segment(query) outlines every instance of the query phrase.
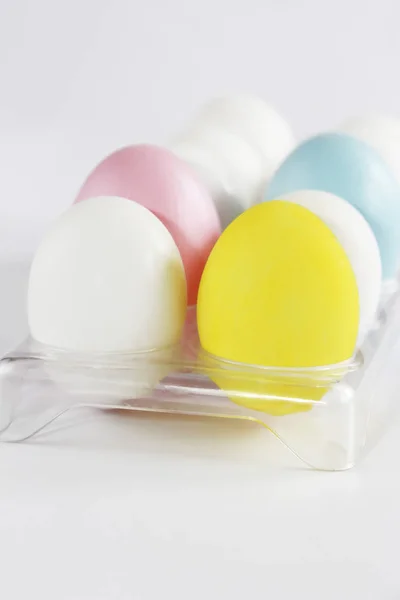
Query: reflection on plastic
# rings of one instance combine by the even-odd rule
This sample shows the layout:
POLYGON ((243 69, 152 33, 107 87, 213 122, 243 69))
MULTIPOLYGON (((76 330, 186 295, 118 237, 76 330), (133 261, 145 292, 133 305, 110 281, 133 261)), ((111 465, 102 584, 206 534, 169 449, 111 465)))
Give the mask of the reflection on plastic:
MULTIPOLYGON (((207 356, 199 349, 194 310, 189 311, 184 335, 180 346, 141 354, 77 355, 49 348, 29 340, 0 361, 0 441, 16 442, 31 439, 43 432, 50 434, 45 440, 50 443, 60 427, 72 427, 94 410, 127 412, 140 411, 247 420, 261 424, 277 437, 303 463, 316 469, 341 470, 353 466, 378 439, 397 405, 398 387, 400 380, 396 350, 400 350, 400 294, 393 290, 385 294, 377 321, 356 356, 348 363, 311 369, 282 369, 225 363, 214 357, 207 356)), ((273 457, 267 455, 265 460, 272 461, 273 457)))

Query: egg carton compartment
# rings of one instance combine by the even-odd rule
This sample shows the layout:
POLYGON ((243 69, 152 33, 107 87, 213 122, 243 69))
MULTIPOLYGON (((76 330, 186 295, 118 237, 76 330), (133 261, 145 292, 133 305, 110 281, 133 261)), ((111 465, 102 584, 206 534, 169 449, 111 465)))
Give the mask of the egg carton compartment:
POLYGON ((397 350, 400 345, 400 292, 387 290, 383 298, 377 320, 355 356, 344 363, 322 367, 301 369, 260 367, 224 361, 203 352, 198 342, 195 309, 189 309, 183 337, 179 346, 137 354, 81 355, 46 347, 29 338, 19 347, 5 356, 0 363, 0 442, 23 442, 46 432, 56 436, 61 425, 73 415, 75 424, 90 409, 97 411, 140 411, 247 420, 263 426, 309 467, 324 470, 341 470, 350 468, 374 445, 392 418, 400 379, 397 350))

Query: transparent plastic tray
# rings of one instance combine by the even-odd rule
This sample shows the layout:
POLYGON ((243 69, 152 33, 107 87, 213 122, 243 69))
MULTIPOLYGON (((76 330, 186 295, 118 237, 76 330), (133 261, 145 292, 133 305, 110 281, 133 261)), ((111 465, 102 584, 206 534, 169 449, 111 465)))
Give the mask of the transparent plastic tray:
POLYGON ((325 470, 340 470, 352 467, 375 443, 391 419, 392 411, 396 409, 400 378, 396 348, 400 351, 400 295, 397 284, 385 292, 377 318, 362 346, 352 359, 342 364, 303 369, 260 367, 224 361, 205 353, 199 346, 196 328, 195 309, 189 310, 181 344, 177 347, 137 354, 79 355, 43 346, 30 338, 0 361, 0 442, 20 442, 49 431, 55 434, 60 425, 73 410, 76 416, 85 413, 87 408, 98 410, 144 411, 248 420, 263 426, 309 467, 325 470))

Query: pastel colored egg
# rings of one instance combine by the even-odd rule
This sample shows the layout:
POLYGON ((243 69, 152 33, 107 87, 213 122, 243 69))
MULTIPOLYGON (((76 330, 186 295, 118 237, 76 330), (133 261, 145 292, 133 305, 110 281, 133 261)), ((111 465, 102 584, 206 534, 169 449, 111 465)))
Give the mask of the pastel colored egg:
MULTIPOLYGON (((204 106, 195 118, 192 125, 197 131, 203 127, 214 127, 225 130, 240 137, 253 147, 258 153, 262 161, 265 181, 269 179, 278 166, 293 148, 295 144, 294 135, 287 121, 273 108, 260 98, 250 95, 240 94, 231 96, 216 98, 204 106)), ((192 131, 189 125, 188 132, 192 131)))
POLYGON ((152 211, 164 224, 170 232, 181 253, 186 273, 189 304, 196 304, 199 281, 208 256, 221 231, 219 217, 210 194, 191 168, 183 161, 167 149, 149 145, 138 145, 123 148, 106 157, 94 170, 84 183, 77 197, 76 202, 103 195, 113 195, 136 201, 152 211))
MULTIPOLYGON (((357 284, 352 267, 343 247, 325 223, 308 209, 293 203, 282 201, 272 201, 256 205, 239 216, 223 233, 211 253, 201 280, 197 310, 198 328, 201 347, 210 357, 254 366, 284 368, 308 368, 339 363, 350 358, 355 348, 359 325, 359 302, 357 284)), ((232 377, 222 368, 214 370, 213 380, 233 401, 253 409, 275 414, 284 414, 310 408, 310 404, 278 400, 273 396, 319 398, 325 393, 326 388, 312 385, 308 390, 266 378, 232 377)))
POLYGON ((43 344, 69 351, 88 353, 133 353, 165 348, 177 343, 181 335, 186 312, 186 282, 181 256, 171 235, 165 227, 149 210, 134 202, 119 197, 100 197, 72 206, 55 222, 43 239, 35 255, 31 268, 28 293, 28 321, 32 337, 43 344))
POLYGON ((293 191, 314 189, 330 192, 346 200, 360 211, 371 227, 379 245, 384 279, 393 279, 399 266, 400 250, 400 186, 390 169, 376 150, 354 137, 337 133, 326 133, 309 139, 297 147, 280 167, 267 187, 266 199, 274 199, 293 191))
POLYGON ((358 287, 360 307, 360 322, 358 342, 361 343, 375 318, 380 298, 382 278, 382 272, 379 248, 372 230, 360 212, 348 202, 330 193, 317 190, 304 190, 285 194, 280 198, 286 201, 293 202, 310 210, 321 219, 331 230, 342 245, 354 271, 358 287))
POLYGON ((204 126, 198 129, 193 128, 188 132, 182 134, 171 148, 175 153, 194 167, 205 183, 209 185, 208 177, 204 178, 204 169, 207 168, 207 173, 214 173, 213 180, 219 182, 218 189, 208 188, 216 205, 223 228, 258 199, 264 182, 264 173, 260 157, 254 148, 243 139, 227 131, 216 127, 204 126))
POLYGON ((342 132, 355 137, 365 142, 375 149, 387 163, 400 184, 400 119, 384 115, 372 115, 370 116, 362 116, 348 119, 339 126, 338 130, 342 132))

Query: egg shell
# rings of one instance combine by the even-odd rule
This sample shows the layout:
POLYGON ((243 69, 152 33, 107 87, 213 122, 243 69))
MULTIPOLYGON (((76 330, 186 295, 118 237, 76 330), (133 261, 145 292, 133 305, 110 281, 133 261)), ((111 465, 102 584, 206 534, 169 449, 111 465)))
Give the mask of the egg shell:
POLYGON ((400 183, 400 119, 385 115, 372 115, 366 116, 353 117, 347 120, 339 126, 338 131, 355 137, 368 144, 376 150, 386 162, 391 169, 398 182, 400 183))
POLYGON ((242 205, 239 198, 229 191, 223 167, 218 160, 215 159, 215 153, 186 141, 182 140, 171 145, 170 149, 189 166, 203 183, 211 196, 218 213, 222 230, 237 216, 243 212, 242 205))
MULTIPOLYGON (((197 310, 198 329, 201 346, 214 362, 216 356, 224 361, 279 368, 310 368, 342 362, 349 359, 354 352, 359 326, 359 302, 357 284, 351 264, 341 244, 323 221, 303 206, 283 201, 273 201, 259 204, 249 209, 237 218, 223 233, 211 253, 201 280, 197 310)), ((317 379, 304 388, 280 380, 276 383, 269 379, 229 376, 222 369, 214 371, 212 378, 234 401, 250 408, 276 414, 284 414, 309 409, 311 404, 276 400, 273 396, 318 399, 327 391, 317 379)))
POLYGON ((135 202, 115 197, 100 197, 72 206, 55 222, 43 239, 35 255, 30 272, 28 295, 28 320, 31 334, 37 341, 57 348, 84 353, 113 353, 140 352, 167 347, 179 342, 186 313, 186 283, 181 256, 171 236, 163 224, 148 210, 135 202))
POLYGON ((206 188, 188 165, 169 150, 151 145, 137 145, 123 148, 111 154, 102 161, 88 177, 78 194, 76 202, 103 195, 113 195, 136 201, 152 211, 164 224, 172 235, 181 253, 185 269, 188 287, 188 304, 196 304, 199 281, 208 256, 221 231, 220 221, 212 199, 206 188))
POLYGON ((357 281, 360 305, 360 323, 358 339, 358 343, 362 342, 368 330, 373 323, 377 312, 380 297, 382 278, 382 272, 379 248, 372 230, 360 212, 348 202, 330 193, 317 190, 303 190, 285 194, 280 199, 295 203, 308 209, 324 221, 334 234, 342 245, 351 264, 357 281))
POLYGON ((238 205, 241 212, 256 202, 261 191, 264 180, 264 172, 259 154, 244 140, 236 135, 222 129, 210 126, 205 126, 196 129, 192 127, 189 131, 183 133, 172 148, 184 159, 193 155, 196 151, 208 156, 213 167, 215 174, 221 181, 221 188, 226 191, 226 195, 233 199, 231 213, 228 218, 225 197, 220 205, 218 201, 220 196, 212 195, 222 222, 225 228, 238 214, 237 209, 238 205))
MULTIPOLYGON (((261 158, 264 172, 264 178, 268 180, 281 162, 295 146, 295 139, 292 131, 286 120, 272 107, 257 96, 239 94, 214 99, 203 107, 193 121, 192 127, 198 130, 203 127, 214 127, 223 129, 242 138, 256 150, 261 158)), ((188 129, 190 133, 190 124, 188 129)))
POLYGON ((275 174, 267 188, 265 199, 274 199, 293 191, 314 189, 330 192, 346 200, 360 211, 371 227, 379 245, 384 279, 394 279, 399 263, 400 251, 400 186, 386 163, 375 150, 363 142, 351 136, 337 133, 325 133, 309 139, 298 146, 288 157, 275 174))

